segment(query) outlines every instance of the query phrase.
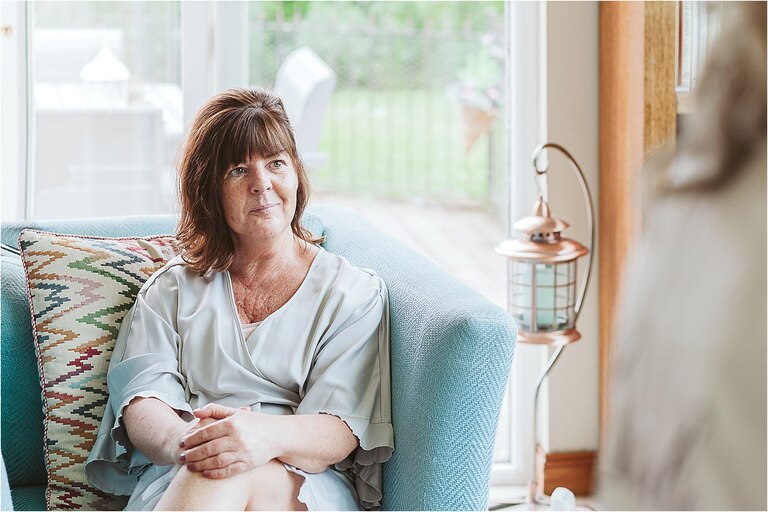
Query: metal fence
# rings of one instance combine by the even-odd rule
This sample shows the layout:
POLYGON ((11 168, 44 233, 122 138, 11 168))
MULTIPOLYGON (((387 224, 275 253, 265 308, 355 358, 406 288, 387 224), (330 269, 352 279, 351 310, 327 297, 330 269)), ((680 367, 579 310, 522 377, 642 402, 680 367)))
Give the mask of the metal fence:
POLYGON ((295 48, 306 45, 313 49, 337 74, 337 85, 325 118, 319 149, 327 154, 327 164, 312 170, 314 188, 321 190, 351 192, 382 197, 408 198, 419 197, 440 202, 488 204, 491 198, 491 190, 502 174, 503 149, 500 130, 503 111, 503 58, 501 17, 488 13, 481 29, 467 21, 458 25, 447 21, 439 25, 426 18, 419 26, 410 18, 390 19, 371 16, 366 18, 338 20, 334 13, 341 3, 313 3, 311 15, 300 15, 296 10, 290 17, 279 9, 270 16, 260 9, 252 7, 250 15, 251 50, 250 83, 267 86, 273 83, 281 62, 295 48))

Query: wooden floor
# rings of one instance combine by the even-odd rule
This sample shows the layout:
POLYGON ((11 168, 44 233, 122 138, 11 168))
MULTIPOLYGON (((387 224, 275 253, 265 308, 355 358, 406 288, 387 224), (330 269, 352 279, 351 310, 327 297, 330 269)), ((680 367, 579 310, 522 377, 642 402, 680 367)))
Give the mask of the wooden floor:
POLYGON ((505 227, 497 217, 481 210, 464 207, 451 207, 415 202, 403 202, 316 192, 311 201, 313 205, 332 206, 347 209, 424 255, 447 272, 477 291, 502 308, 506 308, 506 259, 494 253, 494 247, 506 237, 505 227))

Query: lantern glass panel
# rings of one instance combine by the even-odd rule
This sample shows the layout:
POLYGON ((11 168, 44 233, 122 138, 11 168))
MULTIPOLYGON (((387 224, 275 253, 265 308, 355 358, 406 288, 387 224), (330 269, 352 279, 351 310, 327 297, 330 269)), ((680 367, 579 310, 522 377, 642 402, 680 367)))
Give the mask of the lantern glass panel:
POLYGON ((573 303, 570 299, 573 295, 571 290, 575 288, 575 261, 550 264, 536 264, 535 269, 535 286, 536 320, 535 331, 559 331, 572 327, 572 313, 573 303))
POLYGON ((531 286, 531 268, 532 264, 526 262, 513 260, 509 260, 509 274, 513 285, 529 287, 531 286))
POLYGON ((533 290, 531 286, 531 278, 533 271, 531 263, 513 260, 509 260, 509 267, 510 284, 509 289, 509 305, 510 311, 518 325, 520 329, 528 331, 532 330, 531 319, 531 311, 533 296, 533 290))
POLYGON ((535 331, 547 331, 552 330, 555 322, 555 312, 556 276, 556 264, 537 264, 535 269, 536 323, 535 331))
POLYGON ((555 308, 562 309, 573 308, 575 299, 576 260, 564 264, 558 265, 557 276, 557 281, 558 287, 556 295, 556 301, 555 308))
POLYGON ((513 291, 510 296, 510 305, 518 309, 531 309, 531 291, 529 287, 523 291, 519 289, 517 291, 513 291))
POLYGON ((555 322, 555 299, 556 265, 550 264, 540 263, 535 265, 535 274, 536 318, 536 323, 534 331, 547 331, 552 330, 552 326, 555 322))
POLYGON ((576 282, 577 262, 573 261, 571 264, 571 281, 573 281, 573 285, 569 288, 570 296, 570 300, 572 307, 575 305, 576 299, 576 282))
POLYGON ((555 286, 556 278, 556 270, 557 264, 536 264, 536 283, 537 287, 550 287, 555 286))

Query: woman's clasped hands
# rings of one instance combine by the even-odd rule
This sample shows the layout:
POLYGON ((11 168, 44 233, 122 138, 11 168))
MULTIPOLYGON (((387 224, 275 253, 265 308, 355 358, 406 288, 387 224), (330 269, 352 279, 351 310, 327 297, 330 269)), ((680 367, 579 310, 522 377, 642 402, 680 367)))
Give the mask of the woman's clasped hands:
POLYGON ((179 446, 180 450, 179 459, 190 471, 197 472, 208 478, 225 478, 263 465, 279 455, 279 451, 274 442, 278 437, 273 419, 269 415, 254 413, 248 407, 234 408, 216 404, 209 404, 193 412, 197 419, 196 425, 183 433, 179 446))

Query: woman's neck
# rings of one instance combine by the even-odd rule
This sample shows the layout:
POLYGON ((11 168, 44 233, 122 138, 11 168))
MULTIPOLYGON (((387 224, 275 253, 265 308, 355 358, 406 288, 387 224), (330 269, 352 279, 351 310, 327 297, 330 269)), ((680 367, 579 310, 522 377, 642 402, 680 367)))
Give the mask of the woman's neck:
POLYGON ((240 320, 245 323, 249 323, 262 320, 281 307, 297 292, 308 273, 319 248, 307 243, 291 234, 291 239, 263 246, 255 245, 246 247, 236 244, 235 257, 229 271, 235 302, 240 320))
POLYGON ((300 264, 301 260, 301 247, 302 241, 295 237, 289 229, 285 236, 281 236, 277 239, 253 241, 235 241, 235 255, 229 269, 230 274, 237 276, 240 280, 246 282, 250 281, 256 276, 265 274, 278 275, 284 270, 300 264))

